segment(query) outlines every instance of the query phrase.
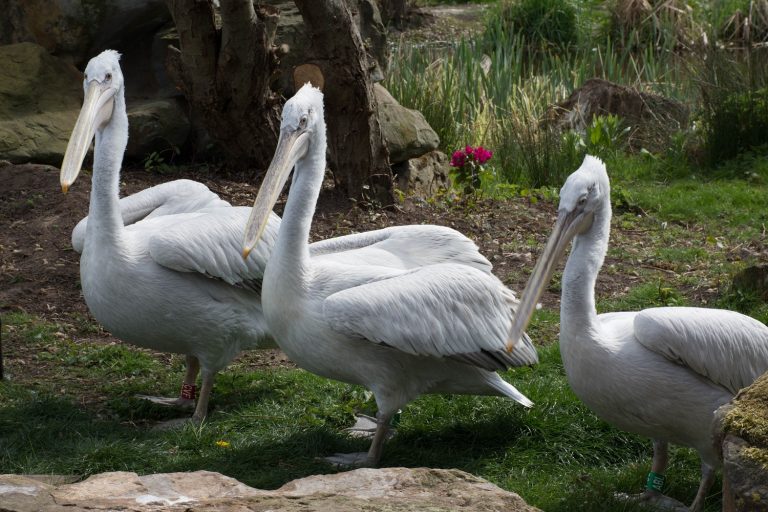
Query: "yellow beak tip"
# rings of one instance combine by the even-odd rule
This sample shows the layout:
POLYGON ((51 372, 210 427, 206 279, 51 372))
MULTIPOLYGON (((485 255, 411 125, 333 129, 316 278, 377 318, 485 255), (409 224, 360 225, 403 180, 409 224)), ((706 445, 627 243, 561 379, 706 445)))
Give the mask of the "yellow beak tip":
POLYGON ((68 184, 62 183, 61 186, 62 191, 65 195, 68 192, 69 186, 68 184))
POLYGON ((251 251, 251 249, 249 248, 243 248, 242 255, 242 256, 245 261, 248 257, 251 251))
POLYGON ((515 346, 515 342, 514 344, 511 340, 509 340, 506 345, 506 350, 509 354, 510 353, 514 350, 515 346))

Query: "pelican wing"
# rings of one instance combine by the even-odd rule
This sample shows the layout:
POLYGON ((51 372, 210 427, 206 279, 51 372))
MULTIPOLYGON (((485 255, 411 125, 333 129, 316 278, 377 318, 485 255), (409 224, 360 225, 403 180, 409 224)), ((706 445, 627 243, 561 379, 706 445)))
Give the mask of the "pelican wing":
POLYGON ((313 243, 310 247, 311 255, 315 257, 333 254, 336 261, 357 262, 363 264, 403 269, 412 269, 428 265, 444 263, 456 263, 470 266, 490 274, 493 265, 480 253, 474 242, 456 230, 447 227, 432 225, 412 225, 391 227, 368 232, 343 236, 313 243))
POLYGON ((527 337, 509 354, 504 349, 516 301, 513 294, 498 279, 479 270, 462 265, 440 264, 401 273, 395 276, 340 291, 326 298, 323 305, 324 316, 333 329, 346 335, 389 346, 414 355, 449 357, 491 370, 537 363, 536 349, 527 337))
POLYGON ((259 291, 265 267, 275 242, 280 222, 279 217, 273 213, 262 238, 245 261, 242 257, 242 244, 243 234, 251 209, 247 207, 231 207, 229 208, 215 208, 194 214, 180 215, 180 221, 161 230, 154 230, 149 241, 149 251, 151 256, 157 263, 177 271, 186 272, 195 272, 219 279, 231 284, 259 291))
POLYGON ((636 315, 634 322, 635 336, 642 345, 676 363, 685 366, 734 393, 749 385, 759 376, 768 370, 768 327, 753 318, 731 311, 715 309, 684 307, 649 308, 636 315))
MULTIPOLYGON (((194 212, 209 208, 228 207, 229 203, 220 199, 218 195, 211 191, 204 184, 191 180, 182 179, 157 185, 120 199, 119 204, 124 224, 128 226, 145 219, 168 215, 194 212)), ((72 234, 73 249, 82 254, 88 217, 86 216, 74 228, 72 234)))

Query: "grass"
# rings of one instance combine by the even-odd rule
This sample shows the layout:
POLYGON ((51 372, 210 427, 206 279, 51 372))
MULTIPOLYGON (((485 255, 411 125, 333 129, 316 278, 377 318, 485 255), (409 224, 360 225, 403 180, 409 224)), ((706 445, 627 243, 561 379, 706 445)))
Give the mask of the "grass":
MULTIPOLYGON (((0 473, 89 474, 106 471, 134 471, 140 473, 206 470, 219 471, 258 488, 275 488, 297 477, 335 471, 315 458, 335 452, 367 449, 367 441, 349 439, 338 431, 352 422, 353 411, 371 407, 369 395, 361 388, 330 381, 297 369, 249 372, 229 370, 218 379, 214 401, 216 410, 205 424, 169 431, 152 430, 145 420, 162 418, 150 407, 130 398, 120 386, 105 386, 99 390, 111 399, 95 411, 78 403, 77 393, 56 393, 49 383, 23 386, 9 381, 0 385, 0 473)), ((557 344, 550 344, 541 351, 541 364, 535 369, 516 369, 505 376, 538 405, 529 411, 508 400, 492 397, 424 396, 403 410, 396 437, 387 446, 382 465, 393 466, 460 468, 514 490, 544 510, 573 510, 585 501, 604 504, 600 510, 629 510, 613 499, 613 491, 637 491, 647 469, 649 450, 647 441, 616 430, 598 419, 572 394, 565 379, 557 344)), ((86 358, 60 363, 67 371, 86 372, 92 382, 103 380, 103 369, 92 367, 91 361, 112 361, 114 346, 104 346, 101 354, 92 346, 86 358)), ((18 315, 12 325, 24 327, 16 339, 49 343, 52 339, 38 334, 55 328, 31 317, 20 323, 18 315)), ((154 379, 168 381, 168 370, 149 365, 152 370, 141 384, 150 387, 154 379)), ((680 489, 696 487, 695 471, 675 475, 680 489)), ((536 324, 555 321, 551 313, 541 312, 536 324)), ((676 462, 690 458, 684 449, 673 455, 676 462)), ((134 374, 136 369, 121 368, 120 375, 134 374)))

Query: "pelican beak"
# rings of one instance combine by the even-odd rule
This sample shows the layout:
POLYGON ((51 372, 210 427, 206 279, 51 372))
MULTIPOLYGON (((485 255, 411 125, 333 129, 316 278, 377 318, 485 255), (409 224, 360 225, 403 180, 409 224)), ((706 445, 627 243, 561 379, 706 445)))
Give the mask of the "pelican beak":
POLYGON ((115 90, 94 80, 88 84, 85 94, 84 102, 68 143, 61 168, 60 179, 62 191, 66 193, 79 174, 84 159, 94 137, 95 129, 111 117, 114 101, 115 90))
POLYGON ((591 223, 592 213, 586 213, 574 210, 570 211, 560 210, 552 233, 528 281, 517 308, 507 343, 507 351, 511 352, 519 341, 531 318, 538 302, 545 288, 549 282, 559 261, 562 257, 572 239, 584 229, 585 222, 591 223))
POLYGON ((274 157, 268 169, 258 193, 250 216, 245 231, 242 256, 245 260, 250 252, 260 239, 266 227, 273 208, 296 162, 305 155, 309 146, 309 131, 296 129, 281 131, 274 157))

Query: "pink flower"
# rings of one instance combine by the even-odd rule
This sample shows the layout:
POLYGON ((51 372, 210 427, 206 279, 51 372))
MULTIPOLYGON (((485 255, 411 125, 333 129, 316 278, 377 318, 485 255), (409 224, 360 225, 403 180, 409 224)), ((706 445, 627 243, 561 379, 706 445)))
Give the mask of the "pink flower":
POLYGON ((465 153, 467 157, 469 157, 473 156, 474 151, 475 151, 471 146, 467 145, 465 149, 465 153))
POLYGON ((492 152, 487 150, 480 145, 475 151, 474 156, 475 160, 481 165, 486 163, 492 156, 492 152))
POLYGON ((466 162, 466 155, 460 150, 458 150, 453 153, 450 165, 453 167, 463 167, 466 162))

